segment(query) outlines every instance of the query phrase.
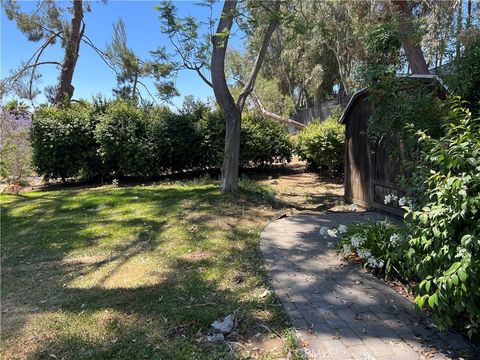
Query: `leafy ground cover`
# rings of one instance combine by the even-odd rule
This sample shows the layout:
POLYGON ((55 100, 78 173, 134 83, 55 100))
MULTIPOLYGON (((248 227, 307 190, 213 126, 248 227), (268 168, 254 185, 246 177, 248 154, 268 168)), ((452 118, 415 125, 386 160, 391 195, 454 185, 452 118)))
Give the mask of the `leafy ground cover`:
POLYGON ((137 358, 214 359, 231 357, 233 348, 237 357, 284 358, 293 344, 284 314, 271 293, 265 293, 267 286, 259 249, 259 232, 277 212, 272 189, 251 181, 243 181, 241 194, 235 195, 222 195, 217 185, 207 181, 190 181, 151 186, 116 187, 106 186, 90 189, 66 189, 1 196, 2 210, 2 358, 128 359, 137 358), (234 312, 238 323, 229 343, 214 344, 202 341, 213 321, 234 312))

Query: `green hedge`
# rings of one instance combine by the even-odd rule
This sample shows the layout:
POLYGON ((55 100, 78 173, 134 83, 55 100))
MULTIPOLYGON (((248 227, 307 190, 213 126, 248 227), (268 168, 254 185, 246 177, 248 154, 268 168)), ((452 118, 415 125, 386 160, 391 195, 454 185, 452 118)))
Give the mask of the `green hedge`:
POLYGON ((97 154, 97 144, 94 137, 95 121, 91 118, 88 110, 78 105, 75 105, 68 109, 42 108, 33 114, 32 119, 31 139, 33 151, 32 163, 36 171, 48 178, 60 178, 64 179, 81 175, 89 177, 97 172, 96 168, 100 165, 100 160, 97 154))
POLYGON ((314 168, 326 167, 330 170, 341 170, 344 164, 344 126, 338 123, 340 115, 340 111, 336 111, 324 121, 314 121, 309 124, 301 131, 297 134, 296 141, 296 150, 301 159, 307 161, 310 166, 314 168))
MULTIPOLYGON (((38 173, 48 178, 103 177, 152 177, 166 172, 202 169, 220 167, 223 160, 225 128, 222 113, 205 108, 175 113, 165 108, 156 107, 140 108, 128 102, 115 101, 99 108, 95 105, 72 105, 66 109, 42 108, 34 114, 31 140, 34 152, 33 163, 38 173)), ((292 146, 284 127, 270 120, 259 117, 245 116, 242 126, 241 145, 241 165, 246 166, 256 166, 291 160, 292 146)))
POLYGON ((242 120, 241 148, 240 155, 240 163, 244 166, 263 166, 272 164, 276 162, 289 162, 291 159, 293 148, 284 125, 262 117, 251 115, 247 115, 242 120))

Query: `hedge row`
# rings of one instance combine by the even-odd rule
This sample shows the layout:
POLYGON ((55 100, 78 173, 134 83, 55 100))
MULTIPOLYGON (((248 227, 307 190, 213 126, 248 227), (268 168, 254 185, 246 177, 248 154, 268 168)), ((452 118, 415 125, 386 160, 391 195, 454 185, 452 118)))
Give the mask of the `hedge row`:
MULTIPOLYGON (((38 173, 48 178, 101 177, 151 177, 172 171, 195 170, 222 166, 225 128, 222 114, 204 107, 176 113, 164 108, 140 108, 128 103, 116 101, 102 107, 73 104, 67 108, 41 108, 33 115, 31 136, 33 151, 33 164, 38 173)), ((241 141, 241 165, 246 166, 261 166, 278 162, 290 161, 293 149, 283 126, 264 118, 248 116, 243 118, 241 141)))

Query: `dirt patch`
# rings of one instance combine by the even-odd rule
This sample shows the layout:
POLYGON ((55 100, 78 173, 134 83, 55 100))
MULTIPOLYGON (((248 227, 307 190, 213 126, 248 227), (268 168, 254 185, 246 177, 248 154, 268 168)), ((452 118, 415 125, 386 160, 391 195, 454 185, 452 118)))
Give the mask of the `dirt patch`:
POLYGON ((297 157, 294 157, 291 163, 278 169, 278 174, 273 173, 265 175, 261 182, 272 187, 277 193, 277 198, 283 203, 285 207, 290 207, 298 211, 348 211, 350 205, 345 203, 343 199, 344 192, 343 181, 340 175, 326 172, 315 173, 308 170, 306 162, 302 161, 297 157))
POLYGON ((202 251, 193 251, 191 252, 186 254, 182 256, 182 258, 188 261, 194 262, 197 261, 205 260, 210 258, 212 254, 208 252, 202 251))

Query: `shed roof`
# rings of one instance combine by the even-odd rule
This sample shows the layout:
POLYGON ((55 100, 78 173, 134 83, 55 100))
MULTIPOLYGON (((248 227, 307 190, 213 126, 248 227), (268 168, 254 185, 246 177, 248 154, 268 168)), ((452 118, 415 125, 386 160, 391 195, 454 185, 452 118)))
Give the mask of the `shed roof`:
MULTIPOLYGON (((350 99, 343 113, 339 120, 339 123, 344 124, 355 104, 358 100, 366 96, 369 92, 368 88, 363 88, 355 93, 350 99)), ((428 75, 418 74, 398 74, 397 77, 401 78, 418 79, 422 81, 431 81, 436 80, 448 93, 448 89, 441 79, 437 75, 433 75, 429 74, 428 75)))

